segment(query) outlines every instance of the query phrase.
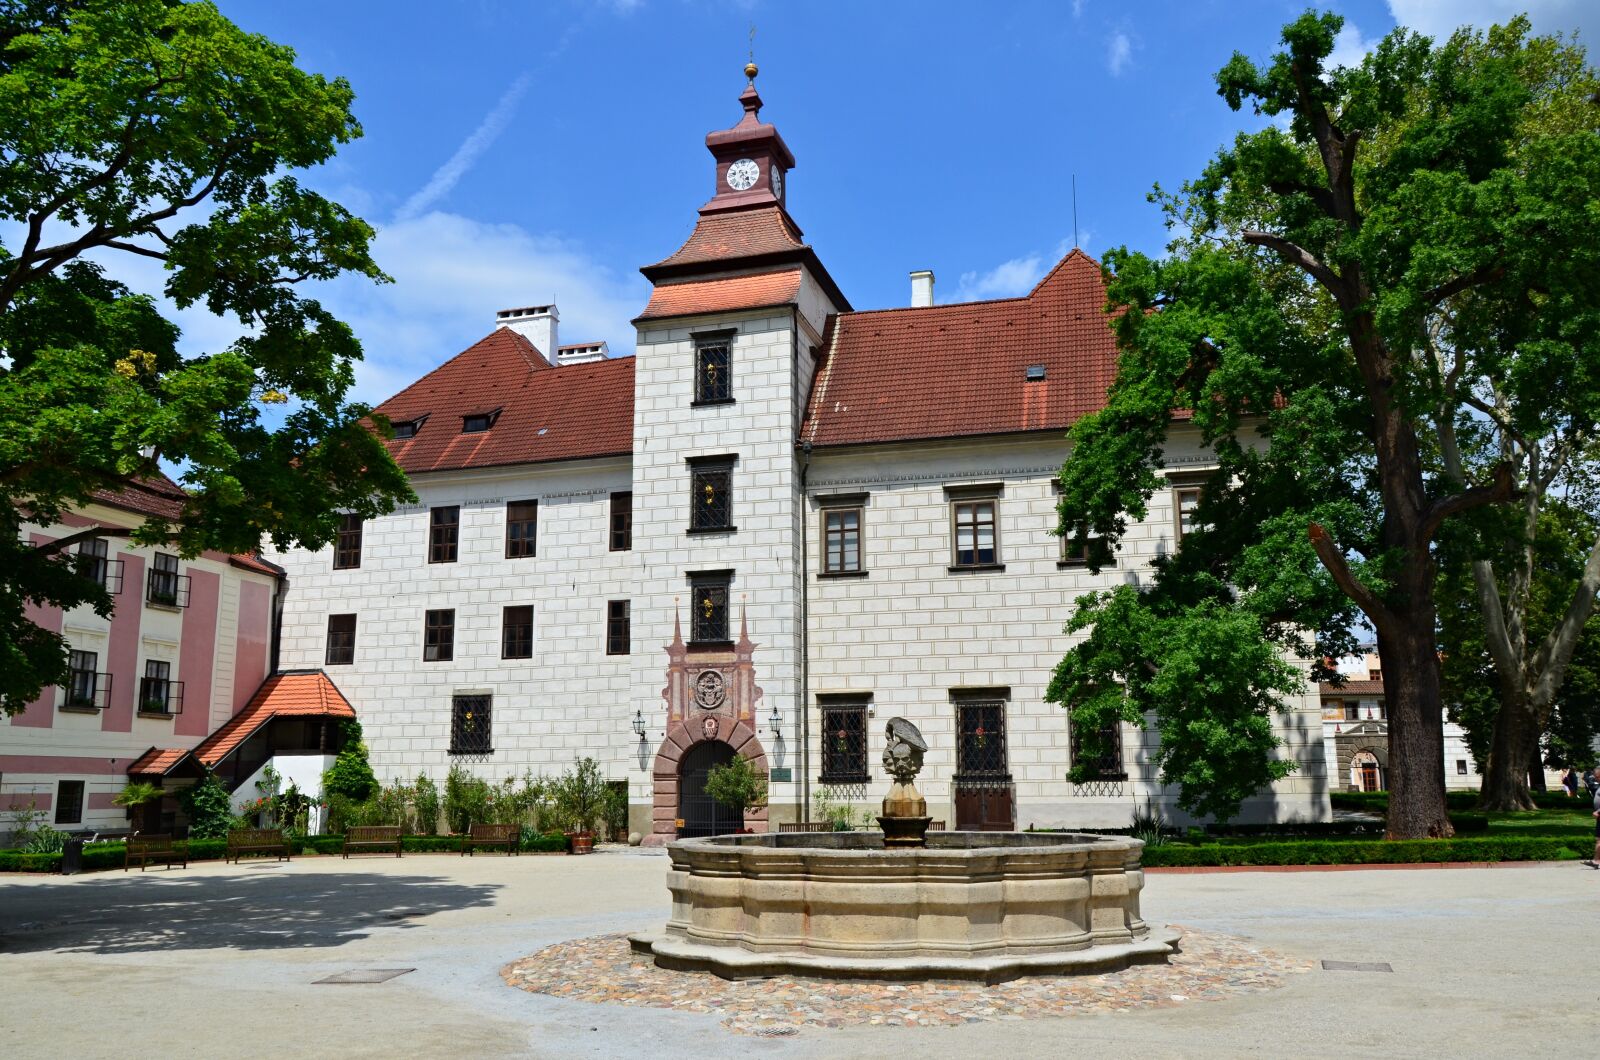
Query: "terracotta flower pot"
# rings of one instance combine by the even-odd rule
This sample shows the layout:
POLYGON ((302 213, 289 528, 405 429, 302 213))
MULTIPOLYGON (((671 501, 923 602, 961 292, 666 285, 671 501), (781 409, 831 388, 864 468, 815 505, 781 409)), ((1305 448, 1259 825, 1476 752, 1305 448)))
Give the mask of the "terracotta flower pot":
POLYGON ((593 834, 588 832, 568 833, 569 846, 568 850, 569 854, 578 855, 591 853, 593 848, 593 834))

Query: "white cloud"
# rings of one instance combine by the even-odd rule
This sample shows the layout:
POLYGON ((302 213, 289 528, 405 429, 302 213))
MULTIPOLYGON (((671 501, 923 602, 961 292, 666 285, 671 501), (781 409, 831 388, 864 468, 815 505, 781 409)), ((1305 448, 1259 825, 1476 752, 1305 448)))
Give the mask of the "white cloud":
POLYGON ((449 193, 493 143, 514 115, 517 106, 531 83, 531 76, 524 72, 506 91, 479 125, 460 145, 450 159, 435 172, 426 185, 407 200, 397 213, 397 220, 403 221, 420 215, 449 193))
POLYGON ((1085 0, 1072 0, 1072 14, 1075 19, 1081 17, 1085 4, 1085 0))
POLYGON ((1388 7, 1397 24, 1438 39, 1446 37, 1464 23, 1482 29, 1494 24, 1503 24, 1518 13, 1528 13, 1535 32, 1542 34, 1578 32, 1582 43, 1594 54, 1600 54, 1600 5, 1593 0, 1388 0, 1388 7))
POLYGON ((1126 33, 1118 31, 1108 40, 1107 59, 1107 67, 1112 76, 1120 76, 1131 62, 1132 42, 1126 33))
POLYGON ((1344 26, 1335 38, 1334 48, 1325 65, 1330 69, 1334 67, 1358 67, 1364 58, 1376 45, 1377 41, 1364 38, 1359 28, 1351 21, 1347 19, 1344 26))
POLYGON ((1048 264, 1039 253, 1033 253, 1025 257, 1013 258, 985 272, 971 271, 960 275, 955 295, 947 301, 960 302, 997 298, 1011 297, 1027 293, 1043 275, 1048 264))

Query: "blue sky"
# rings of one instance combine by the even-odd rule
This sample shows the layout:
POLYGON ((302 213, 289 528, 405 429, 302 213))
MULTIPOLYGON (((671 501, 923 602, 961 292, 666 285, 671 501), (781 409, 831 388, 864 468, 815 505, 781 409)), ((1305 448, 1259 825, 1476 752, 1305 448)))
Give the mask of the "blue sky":
MULTIPOLYGON (((614 352, 632 352, 631 325, 649 293, 637 267, 668 255, 688 233, 712 186, 705 133, 734 124, 751 22, 765 108, 798 158, 789 185, 789 209, 856 308, 905 304, 910 269, 933 268, 941 301, 1021 294, 1073 243, 1071 184, 1076 173, 1079 241, 1093 255, 1120 243, 1155 252, 1167 242, 1159 214, 1144 198, 1155 181, 1171 187, 1196 174, 1219 145, 1257 118, 1231 113, 1215 93, 1211 75, 1237 49, 1263 59, 1304 2, 1111 3, 1098 0, 1017 3, 614 0, 539 3, 222 0, 221 9, 243 27, 295 47, 303 67, 351 81, 365 136, 308 179, 378 227, 377 255, 395 284, 332 283, 321 296, 358 329, 367 350, 357 389, 364 400, 380 400, 490 330, 495 309, 554 300, 561 308, 563 341, 608 339, 614 352)), ((1484 25, 1531 6, 1537 30, 1600 33, 1599 4, 1577 0, 1345 0, 1333 6, 1348 18, 1339 55, 1353 60, 1400 20, 1430 33, 1447 32, 1459 19, 1484 25)), ((195 351, 231 340, 237 327, 185 311, 186 345, 195 351)), ((144 290, 160 286, 148 263, 106 260, 113 270, 144 290)))

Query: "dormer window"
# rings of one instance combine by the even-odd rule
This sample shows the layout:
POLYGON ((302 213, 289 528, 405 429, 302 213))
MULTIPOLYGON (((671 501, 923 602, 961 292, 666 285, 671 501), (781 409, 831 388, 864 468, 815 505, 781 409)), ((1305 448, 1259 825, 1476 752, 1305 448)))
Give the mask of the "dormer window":
POLYGON ((392 421, 394 436, 397 440, 410 439, 416 435, 423 420, 419 419, 403 421, 392 421))
POLYGON ((1035 364, 1027 366, 1025 376, 1026 381, 1032 382, 1045 380, 1046 376, 1046 366, 1042 364, 1035 364))
POLYGON ((492 411, 464 415, 462 433, 480 433, 488 431, 493 425, 498 416, 500 410, 496 409, 492 411))

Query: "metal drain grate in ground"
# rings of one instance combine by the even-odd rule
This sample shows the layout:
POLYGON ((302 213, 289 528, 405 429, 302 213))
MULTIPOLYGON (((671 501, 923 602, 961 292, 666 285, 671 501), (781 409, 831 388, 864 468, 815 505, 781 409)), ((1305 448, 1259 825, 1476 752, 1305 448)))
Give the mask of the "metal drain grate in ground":
POLYGON ((1332 971, 1372 972, 1393 973, 1392 966, 1386 962, 1360 962, 1329 960, 1320 961, 1323 970, 1332 971))
POLYGON ((337 973, 314 981, 312 985, 347 984, 373 984, 386 982, 415 970, 414 968, 391 968, 387 969, 359 969, 337 973))

